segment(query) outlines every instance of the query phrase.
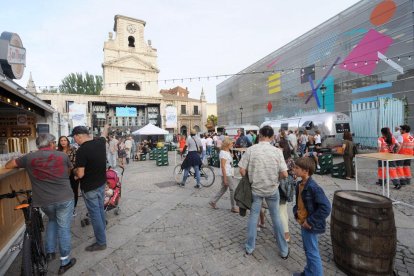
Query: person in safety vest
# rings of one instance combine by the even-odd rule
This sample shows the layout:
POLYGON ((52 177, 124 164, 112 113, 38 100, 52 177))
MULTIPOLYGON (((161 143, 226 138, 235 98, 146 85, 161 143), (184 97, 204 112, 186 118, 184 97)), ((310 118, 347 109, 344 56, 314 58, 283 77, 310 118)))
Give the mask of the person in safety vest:
MULTIPOLYGON (((401 147, 398 153, 408 155, 413 157, 414 151, 414 137, 410 133, 410 127, 411 126, 407 125, 400 126, 401 136, 400 141, 401 139, 401 147)), ((411 163, 411 160, 401 160, 397 162, 397 172, 399 176, 400 180, 400 184, 394 187, 397 189, 400 189, 402 185, 410 184, 412 176, 410 167, 411 163)))
MULTIPOLYGON (((386 127, 381 129, 382 136, 378 138, 378 152, 383 153, 397 153, 400 149, 400 145, 393 135, 388 127, 386 127)), ((397 172, 396 163, 395 161, 389 161, 389 176, 392 183, 397 188, 400 184, 399 177, 397 172)), ((377 185, 385 185, 385 180, 387 176, 387 172, 384 170, 383 172, 382 161, 378 160, 378 180, 377 185)), ((385 161, 384 164, 385 166, 385 161)))

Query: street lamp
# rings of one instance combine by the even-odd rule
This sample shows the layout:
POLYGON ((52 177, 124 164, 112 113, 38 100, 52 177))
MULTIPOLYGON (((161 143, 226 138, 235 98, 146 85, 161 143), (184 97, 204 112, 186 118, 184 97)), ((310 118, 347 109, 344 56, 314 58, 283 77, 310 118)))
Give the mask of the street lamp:
POLYGON ((323 83, 321 87, 320 88, 320 90, 322 95, 323 103, 322 108, 323 106, 323 110, 325 110, 325 93, 327 88, 323 83))
POLYGON ((240 120, 241 125, 242 123, 242 116, 243 108, 241 105, 240 110, 241 115, 240 120))

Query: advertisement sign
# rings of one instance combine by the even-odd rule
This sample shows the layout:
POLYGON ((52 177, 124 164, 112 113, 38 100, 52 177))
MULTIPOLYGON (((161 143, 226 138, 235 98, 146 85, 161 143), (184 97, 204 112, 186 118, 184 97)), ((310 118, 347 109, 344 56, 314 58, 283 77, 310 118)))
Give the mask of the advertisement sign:
POLYGON ((177 108, 174 106, 167 106, 166 109, 166 128, 176 128, 177 126, 177 108))
POLYGON ((69 119, 72 120, 72 127, 81 126, 86 126, 87 124, 87 115, 86 117, 87 112, 87 108, 86 104, 69 103, 69 119))
POLYGON ((135 107, 116 107, 116 117, 137 117, 137 108, 135 107))
POLYGON ((22 42, 19 36, 15 33, 3 32, 0 37, 0 65, 2 70, 5 75, 12 79, 21 79, 23 75, 24 70, 26 63, 26 50, 23 46, 22 42))

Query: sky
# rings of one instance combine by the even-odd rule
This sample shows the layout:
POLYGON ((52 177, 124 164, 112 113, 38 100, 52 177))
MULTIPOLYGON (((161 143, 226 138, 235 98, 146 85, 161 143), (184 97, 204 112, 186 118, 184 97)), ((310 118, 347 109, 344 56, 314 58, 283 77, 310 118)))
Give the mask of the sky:
POLYGON ((102 75, 103 47, 109 32, 113 32, 114 16, 118 14, 147 21, 144 33, 145 40, 151 40, 158 53, 159 89, 168 89, 177 86, 188 87, 191 98, 199 98, 201 90, 204 90, 208 102, 216 102, 216 85, 225 80, 224 77, 197 78, 237 73, 247 67, 359 1, 353 0, 334 1, 330 0, 292 0, 288 1, 276 0, 150 0, 77 0, 65 1, 47 0, 10 2, 5 0, 0 0, 1 11, 0 16, 0 32, 6 31, 18 33, 26 50, 26 68, 22 79, 17 82, 25 88, 31 71, 36 86, 57 86, 66 75, 75 72, 102 75), (163 82, 167 79, 191 78, 196 78, 191 81, 163 82))

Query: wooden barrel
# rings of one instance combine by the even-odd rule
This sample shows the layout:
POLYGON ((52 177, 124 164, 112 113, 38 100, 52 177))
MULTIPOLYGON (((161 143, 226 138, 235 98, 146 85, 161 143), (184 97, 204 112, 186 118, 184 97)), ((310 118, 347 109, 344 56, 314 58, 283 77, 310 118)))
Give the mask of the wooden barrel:
POLYGON ((335 192, 331 217, 331 237, 335 263, 338 267, 349 275, 393 275, 394 260, 396 252, 396 230, 392 204, 391 200, 383 196, 368 192, 349 190, 341 190, 335 192))

